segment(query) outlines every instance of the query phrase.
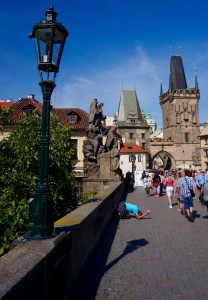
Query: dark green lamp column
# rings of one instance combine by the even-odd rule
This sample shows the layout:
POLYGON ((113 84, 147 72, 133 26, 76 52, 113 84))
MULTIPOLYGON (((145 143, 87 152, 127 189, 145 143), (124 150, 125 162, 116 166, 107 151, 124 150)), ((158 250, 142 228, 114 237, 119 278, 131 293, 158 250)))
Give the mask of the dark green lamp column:
POLYGON ((43 20, 34 25, 33 32, 28 36, 35 40, 38 69, 40 73, 41 80, 40 84, 43 96, 42 119, 40 142, 39 173, 37 186, 34 199, 30 199, 29 212, 29 223, 25 238, 30 239, 45 239, 54 236, 53 199, 52 201, 49 184, 49 146, 50 140, 49 136, 50 128, 50 114, 51 106, 50 102, 52 93, 55 86, 55 77, 59 70, 60 63, 66 39, 68 35, 68 32, 62 24, 56 22, 56 17, 57 15, 52 6, 46 12, 46 19, 43 20), (46 79, 43 78, 45 75, 46 79))

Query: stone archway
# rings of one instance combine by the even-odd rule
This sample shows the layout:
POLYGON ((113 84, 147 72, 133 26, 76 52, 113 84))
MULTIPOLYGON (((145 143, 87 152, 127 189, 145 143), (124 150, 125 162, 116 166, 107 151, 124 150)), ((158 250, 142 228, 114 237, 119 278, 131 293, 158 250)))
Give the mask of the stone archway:
POLYGON ((169 153, 163 150, 158 152, 152 157, 151 162, 152 160, 152 167, 154 167, 154 163, 157 164, 158 167, 162 167, 165 171, 166 170, 174 169, 176 165, 175 161, 172 155, 169 153))

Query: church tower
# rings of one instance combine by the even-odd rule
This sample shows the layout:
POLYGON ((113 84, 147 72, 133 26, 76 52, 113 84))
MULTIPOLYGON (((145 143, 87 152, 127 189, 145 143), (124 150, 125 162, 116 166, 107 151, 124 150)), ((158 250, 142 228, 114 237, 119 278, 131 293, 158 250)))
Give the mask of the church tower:
POLYGON ((200 133, 199 126, 199 119, 198 104, 200 97, 200 92, 198 86, 197 77, 195 74, 195 87, 188 89, 181 55, 179 56, 171 56, 170 67, 169 88, 167 92, 163 93, 162 84, 160 90, 160 104, 162 108, 163 122, 163 136, 164 142, 171 142, 173 146, 171 151, 177 166, 183 164, 194 165, 200 164, 200 161, 196 161, 197 152, 200 146, 200 142, 199 137, 200 133))
POLYGON ((126 143, 134 142, 135 143, 146 150, 149 150, 150 127, 144 119, 142 114, 137 96, 136 91, 128 90, 122 90, 120 98, 118 113, 117 118, 117 125, 120 133, 122 137, 123 142, 126 143))

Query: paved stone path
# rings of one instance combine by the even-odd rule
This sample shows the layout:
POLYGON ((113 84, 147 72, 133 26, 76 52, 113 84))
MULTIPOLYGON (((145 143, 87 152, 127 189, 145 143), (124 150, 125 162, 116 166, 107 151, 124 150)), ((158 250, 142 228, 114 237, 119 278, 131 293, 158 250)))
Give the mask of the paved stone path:
POLYGON ((165 194, 159 198, 154 197, 156 196, 147 197, 142 188, 137 188, 132 192, 127 195, 128 202, 135 203, 143 210, 150 209, 151 215, 142 220, 138 220, 133 217, 129 220, 120 220, 116 216, 112 221, 107 230, 88 273, 80 286, 75 298, 72 300, 90 300, 94 299, 99 300, 118 299, 122 300, 153 299, 166 299, 170 300, 174 299, 201 300, 208 299, 208 216, 206 208, 195 199, 195 223, 190 223, 177 209, 177 205, 174 205, 172 209, 168 208, 168 202, 165 194))

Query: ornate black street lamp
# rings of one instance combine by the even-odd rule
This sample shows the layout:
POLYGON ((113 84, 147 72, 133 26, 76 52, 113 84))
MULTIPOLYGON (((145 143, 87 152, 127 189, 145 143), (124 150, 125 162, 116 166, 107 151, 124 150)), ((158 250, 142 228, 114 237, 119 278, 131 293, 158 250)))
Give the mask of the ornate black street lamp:
POLYGON ((135 165, 136 157, 135 153, 133 153, 129 155, 129 161, 132 162, 132 173, 134 176, 134 172, 136 167, 135 165))
POLYGON ((53 237, 54 222, 53 215, 53 203, 50 192, 48 176, 49 162, 49 140, 50 118, 50 114, 51 106, 50 102, 52 93, 55 86, 55 78, 58 71, 66 39, 68 35, 68 32, 62 24, 56 22, 56 17, 57 15, 52 6, 46 12, 46 19, 43 20, 34 25, 33 32, 28 36, 35 40, 38 69, 40 73, 41 80, 40 84, 43 96, 42 119, 40 142, 39 173, 38 182, 35 193, 35 198, 30 200, 29 213, 29 222, 28 229, 25 235, 26 238, 31 239, 43 239, 53 237), (47 78, 43 79, 43 74, 47 78))

